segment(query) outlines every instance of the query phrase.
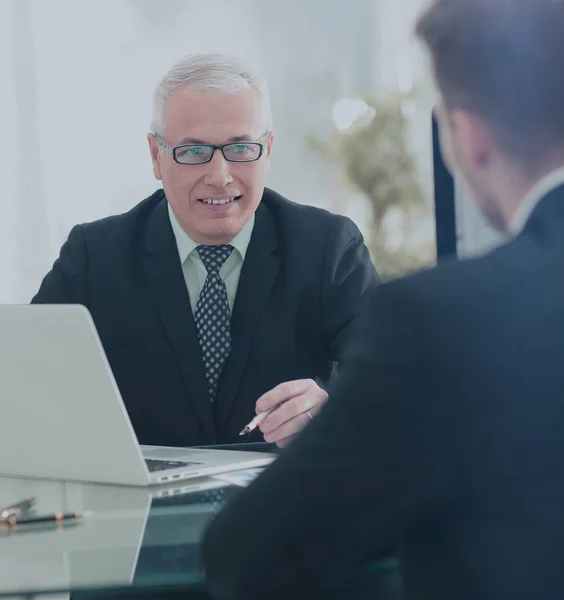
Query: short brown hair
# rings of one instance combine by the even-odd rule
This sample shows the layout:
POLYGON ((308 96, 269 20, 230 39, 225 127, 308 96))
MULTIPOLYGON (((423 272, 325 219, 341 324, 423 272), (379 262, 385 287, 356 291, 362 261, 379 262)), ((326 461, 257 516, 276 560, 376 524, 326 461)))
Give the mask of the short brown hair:
POLYGON ((564 152, 564 12, 564 0, 436 0, 420 18, 416 26, 416 33, 426 44, 430 52, 436 79, 447 109, 461 108, 477 113, 488 123, 499 144, 508 154, 532 163, 555 151, 564 152))

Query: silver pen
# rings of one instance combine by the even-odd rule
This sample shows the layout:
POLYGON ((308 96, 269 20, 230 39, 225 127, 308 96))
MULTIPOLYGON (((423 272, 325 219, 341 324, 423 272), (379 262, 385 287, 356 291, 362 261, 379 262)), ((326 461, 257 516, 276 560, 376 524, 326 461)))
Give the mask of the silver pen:
POLYGON ((251 422, 249 422, 239 434, 240 436, 247 435, 259 426, 260 424, 274 409, 269 409, 271 410, 264 411, 258 414, 253 418, 251 422))

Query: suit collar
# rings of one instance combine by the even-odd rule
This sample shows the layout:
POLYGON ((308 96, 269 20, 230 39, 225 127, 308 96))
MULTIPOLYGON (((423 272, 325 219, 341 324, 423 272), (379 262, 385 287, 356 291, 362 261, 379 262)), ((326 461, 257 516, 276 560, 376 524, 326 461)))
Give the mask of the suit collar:
POLYGON ((564 219, 564 182, 563 184, 551 190, 538 201, 524 227, 523 232, 529 232, 541 226, 554 223, 561 223, 564 219))
MULTIPOLYGON (((167 210, 181 264, 183 264, 188 257, 198 247, 198 243, 191 238, 182 227, 178 221, 169 203, 167 201, 167 210)), ((243 261, 245 258, 246 254, 253 230, 255 222, 255 217, 254 213, 243 228, 229 243, 239 254, 243 261)))
POLYGON ((538 204, 552 192, 564 185, 564 167, 551 172, 543 178, 534 186, 521 203, 511 221, 509 229, 512 234, 516 236, 523 231, 527 222, 534 212, 538 204))
MULTIPOLYGON (((169 215, 168 202, 162 188, 150 197, 155 203, 149 216, 145 239, 145 250, 151 254, 174 253, 180 258, 176 244, 176 239, 172 221, 169 215)), ((265 250, 272 251, 278 246, 278 240, 273 211, 270 205, 273 200, 285 200, 283 197, 269 189, 265 188, 262 200, 252 218, 241 232, 246 231, 245 235, 241 239, 242 243, 248 235, 248 241, 245 253, 249 251, 251 243, 255 249, 259 243, 264 244, 265 250), (251 222, 253 227, 247 228, 251 222)), ((178 227, 183 231, 179 223, 178 227)))
POLYGON ((169 203, 167 201, 167 211, 174 236, 181 264, 183 264, 188 257, 199 245, 187 234, 178 221, 169 203))

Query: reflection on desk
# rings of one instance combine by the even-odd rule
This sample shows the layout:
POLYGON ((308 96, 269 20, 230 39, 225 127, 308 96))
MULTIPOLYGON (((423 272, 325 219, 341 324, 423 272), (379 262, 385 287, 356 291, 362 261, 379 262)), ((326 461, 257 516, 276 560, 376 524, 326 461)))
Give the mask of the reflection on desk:
POLYGON ((206 479, 151 489, 57 481, 0 477, 0 506, 6 506, 23 498, 36 497, 36 514, 59 512, 93 511, 93 515, 70 527, 44 527, 0 535, 0 595, 9 595, 132 587, 145 590, 160 587, 188 589, 200 586, 202 578, 199 550, 199 542, 205 526, 225 500, 241 489, 216 480, 206 479), (206 489, 193 492, 200 485, 206 489))

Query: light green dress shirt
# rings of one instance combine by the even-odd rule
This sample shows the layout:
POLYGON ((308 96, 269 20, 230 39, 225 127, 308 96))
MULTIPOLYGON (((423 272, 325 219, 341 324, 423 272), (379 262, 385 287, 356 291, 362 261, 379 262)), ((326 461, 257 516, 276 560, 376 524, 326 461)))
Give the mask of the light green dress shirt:
MULTIPOLYGON (((168 205, 168 212, 177 247, 185 281, 188 290, 192 312, 195 313, 196 305, 207 275, 207 271, 197 251, 198 244, 192 240, 184 230, 176 218, 170 205, 168 205)), ((234 250, 221 268, 219 274, 225 284, 230 308, 232 313, 241 271, 254 226, 255 218, 254 214, 239 233, 230 243, 234 250)))

